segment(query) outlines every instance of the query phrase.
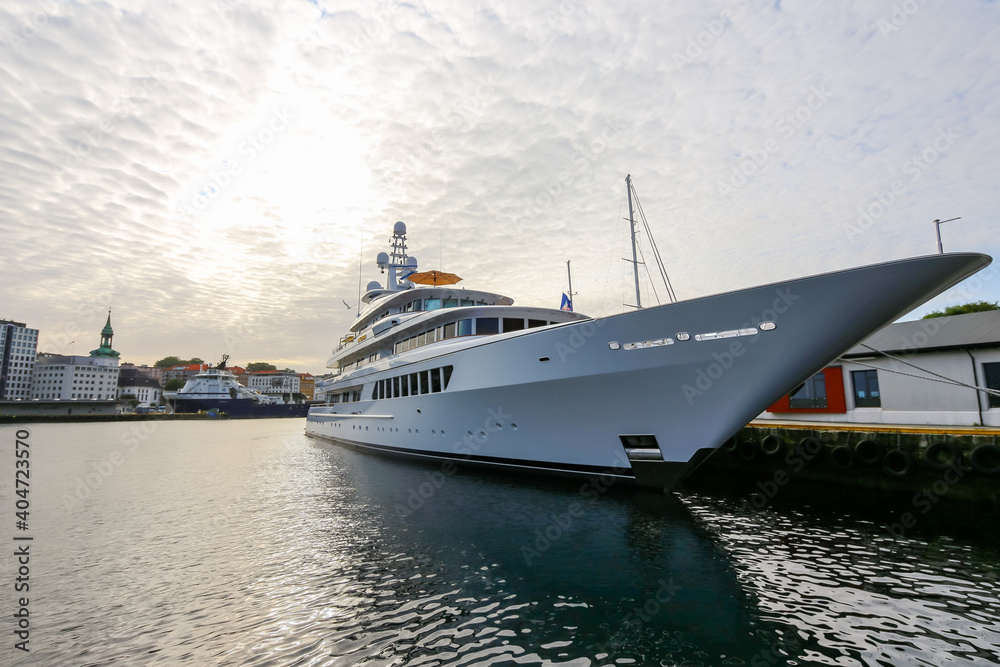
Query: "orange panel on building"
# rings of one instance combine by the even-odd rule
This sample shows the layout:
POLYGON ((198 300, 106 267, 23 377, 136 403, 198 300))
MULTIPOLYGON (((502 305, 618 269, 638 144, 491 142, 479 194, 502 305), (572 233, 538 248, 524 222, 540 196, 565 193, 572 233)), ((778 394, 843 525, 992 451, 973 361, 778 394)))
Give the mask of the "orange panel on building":
POLYGON ((791 414, 800 413, 846 413, 846 400, 843 379, 842 367, 836 366, 823 369, 827 404, 827 408, 793 408, 790 404, 790 395, 786 394, 767 409, 767 412, 791 414))

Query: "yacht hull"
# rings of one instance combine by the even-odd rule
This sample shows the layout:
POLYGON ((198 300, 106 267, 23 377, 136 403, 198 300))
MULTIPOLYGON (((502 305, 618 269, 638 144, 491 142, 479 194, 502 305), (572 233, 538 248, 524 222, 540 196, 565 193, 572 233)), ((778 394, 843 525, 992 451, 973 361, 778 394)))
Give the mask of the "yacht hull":
MULTIPOLYGON (((783 395, 865 337, 990 263, 988 256, 957 253, 897 261, 778 283, 595 319, 469 340, 461 348, 446 340, 439 355, 399 355, 378 361, 364 375, 363 399, 370 397, 372 381, 449 365, 454 369, 446 392, 312 407, 305 432, 357 449, 440 462, 442 466, 473 464, 517 470, 589 476, 602 475, 647 486, 670 488, 708 454, 783 395)), ((333 386, 358 386, 359 374, 347 374, 333 386)))
POLYGON ((303 417, 307 415, 309 404, 304 403, 274 404, 266 404, 258 403, 250 399, 195 399, 173 398, 171 402, 175 413, 196 413, 215 409, 229 417, 263 418, 268 417, 303 417))

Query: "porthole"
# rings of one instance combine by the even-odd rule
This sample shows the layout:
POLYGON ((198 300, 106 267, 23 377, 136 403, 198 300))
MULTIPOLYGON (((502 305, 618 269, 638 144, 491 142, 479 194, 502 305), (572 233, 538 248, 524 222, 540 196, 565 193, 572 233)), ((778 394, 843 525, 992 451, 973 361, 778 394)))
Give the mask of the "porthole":
POLYGON ((773 322, 768 321, 764 322, 761 322, 758 326, 761 331, 770 331, 775 329, 777 325, 773 322))
POLYGON ((676 334, 675 338, 679 341, 686 341, 690 339, 690 334, 686 332, 681 332, 676 334))
POLYGON ((616 341, 611 341, 608 345, 611 350, 619 350, 621 346, 620 347, 620 343, 616 341))

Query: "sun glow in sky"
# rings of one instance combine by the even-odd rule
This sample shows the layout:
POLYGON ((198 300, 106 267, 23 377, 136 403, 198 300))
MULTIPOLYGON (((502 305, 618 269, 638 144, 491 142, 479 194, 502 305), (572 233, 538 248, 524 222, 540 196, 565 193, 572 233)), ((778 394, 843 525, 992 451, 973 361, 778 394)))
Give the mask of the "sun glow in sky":
MULTIPOLYGON (((384 279, 373 265, 399 219, 422 266, 458 273, 467 287, 510 294, 518 303, 557 307, 571 259, 577 311, 597 315, 622 311, 631 281, 622 243, 624 176, 631 173, 679 298, 937 251, 933 220, 962 217, 941 227, 945 249, 998 253, 996 163, 1000 145, 1000 16, 996 3, 871 2, 853 4, 739 0, 655 2, 312 2, 48 2, 6 2, 0 10, 0 315, 40 329, 40 351, 68 353, 70 340, 97 342, 107 309, 112 308, 116 347, 127 361, 147 364, 167 355, 272 362, 318 373, 356 311, 359 281, 384 279)), ((914 314, 968 300, 1000 300, 1000 281, 992 268, 914 314)))

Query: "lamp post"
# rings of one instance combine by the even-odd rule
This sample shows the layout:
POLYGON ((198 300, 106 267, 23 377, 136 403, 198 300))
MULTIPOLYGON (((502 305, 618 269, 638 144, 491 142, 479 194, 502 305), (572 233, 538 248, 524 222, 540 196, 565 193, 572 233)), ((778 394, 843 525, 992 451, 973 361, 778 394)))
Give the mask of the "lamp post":
POLYGON ((943 220, 936 219, 933 221, 935 225, 936 229, 937 240, 938 254, 943 254, 943 250, 940 232, 940 225, 948 222, 960 219, 960 217, 950 219, 941 221, 943 220))

